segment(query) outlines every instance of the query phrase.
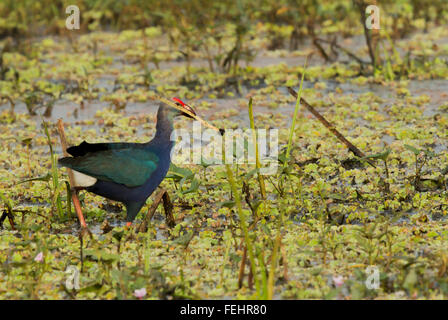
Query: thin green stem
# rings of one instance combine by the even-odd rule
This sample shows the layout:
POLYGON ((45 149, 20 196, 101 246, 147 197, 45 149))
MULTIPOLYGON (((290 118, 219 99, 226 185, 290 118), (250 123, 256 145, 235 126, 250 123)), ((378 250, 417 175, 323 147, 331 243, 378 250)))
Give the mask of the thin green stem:
POLYGON ((252 98, 250 98, 248 107, 249 109, 249 113, 250 125, 252 133, 253 142, 255 147, 256 165, 258 178, 260 189, 261 194, 263 199, 266 199, 266 192, 265 183, 263 177, 260 172, 261 165, 260 162, 258 144, 257 134, 256 134, 254 121, 253 110, 253 102, 252 98))
MULTIPOLYGON (((308 56, 305 61, 304 68, 304 70, 302 74, 300 85, 297 97, 292 123, 290 129, 288 143, 286 155, 286 160, 288 160, 289 159, 292 142, 293 136, 295 130, 296 122, 297 115, 300 104, 303 85, 306 69, 307 62, 308 56)), ((285 161, 285 165, 287 165, 288 161, 285 161)))
POLYGON ((238 192, 236 182, 234 178, 233 172, 230 165, 226 163, 225 154, 225 143, 221 144, 223 149, 222 152, 223 162, 225 163, 226 171, 231 188, 232 193, 234 198, 237 209, 240 222, 241 228, 243 232, 245 242, 249 256, 252 272, 254 276, 255 284, 258 292, 259 285, 256 270, 255 259, 254 255, 252 242, 249 236, 248 228, 246 218, 243 212, 242 207, 240 193, 238 192))

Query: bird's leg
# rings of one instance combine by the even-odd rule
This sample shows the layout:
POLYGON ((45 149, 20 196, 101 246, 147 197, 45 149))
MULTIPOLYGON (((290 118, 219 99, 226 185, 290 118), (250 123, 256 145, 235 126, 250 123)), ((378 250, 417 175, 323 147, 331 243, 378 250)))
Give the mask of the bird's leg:
POLYGON ((172 228, 173 227, 175 226, 175 220, 173 214, 173 206, 170 200, 170 198, 168 193, 165 189, 162 197, 163 201, 163 204, 166 217, 166 222, 168 226, 172 228))
POLYGON ((92 239, 92 234, 90 230, 89 230, 87 226, 81 209, 81 205, 78 197, 78 193, 75 189, 72 192, 72 200, 74 205, 75 211, 76 212, 81 226, 80 235, 82 237, 86 234, 88 234, 92 239))
POLYGON ((74 205, 75 211, 78 217, 78 219, 82 228, 87 228, 87 226, 82 212, 81 205, 79 199, 77 195, 77 191, 73 189, 72 194, 72 200, 74 205))
MULTIPOLYGON (((75 187, 74 178, 73 173, 71 169, 67 169, 69 180, 70 185, 73 189, 71 191, 72 200, 81 226, 81 235, 88 233, 92 238, 92 233, 87 227, 81 208, 81 205, 78 196, 78 192, 75 187)), ((64 127, 63 123, 61 119, 59 119, 57 125, 63 152, 64 156, 68 156, 67 150, 67 143, 65 135, 64 127)))

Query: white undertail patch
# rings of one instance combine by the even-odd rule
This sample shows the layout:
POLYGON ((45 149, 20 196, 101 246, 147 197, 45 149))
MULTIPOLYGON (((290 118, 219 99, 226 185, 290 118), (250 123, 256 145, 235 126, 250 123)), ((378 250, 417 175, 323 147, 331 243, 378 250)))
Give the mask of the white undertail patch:
POLYGON ((76 187, 88 187, 94 185, 97 181, 97 179, 82 173, 74 170, 72 170, 73 172, 74 179, 74 183, 76 187))

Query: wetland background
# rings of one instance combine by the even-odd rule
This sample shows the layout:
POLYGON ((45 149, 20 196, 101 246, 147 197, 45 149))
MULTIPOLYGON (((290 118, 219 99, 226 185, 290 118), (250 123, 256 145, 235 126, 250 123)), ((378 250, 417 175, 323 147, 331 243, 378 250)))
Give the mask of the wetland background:
MULTIPOLYGON (((131 1, 92 0, 66 1, 0 0, 0 299, 229 299, 250 298, 273 299, 439 299, 448 297, 447 150, 448 112, 448 1, 440 0, 361 1, 327 0, 207 1, 203 0, 131 1), (155 132, 155 114, 158 105, 152 98, 155 94, 180 98, 192 105, 198 114, 219 128, 279 128, 279 172, 259 178, 255 165, 207 165, 184 165, 178 160, 163 183, 173 201, 176 226, 168 229, 160 207, 145 234, 123 227, 124 207, 87 193, 81 193, 82 208, 94 237, 79 239, 77 219, 69 200, 66 171, 55 166, 62 153, 55 121, 62 117, 70 146, 81 142, 148 141, 155 132), (366 155, 358 158, 288 92, 287 87, 295 88, 325 118, 366 155), (380 7, 380 30, 365 29, 365 7, 371 3, 380 7), (76 3, 80 13, 80 30, 68 30, 66 7, 76 3), (367 266, 375 266, 379 273, 379 289, 367 289, 367 266), (67 268, 79 270, 79 287, 67 288, 67 268), (254 121, 250 121, 250 98, 254 121)), ((151 198, 137 219, 141 220, 152 202, 151 198)), ((191 128, 191 123, 181 120, 175 126, 191 128)))

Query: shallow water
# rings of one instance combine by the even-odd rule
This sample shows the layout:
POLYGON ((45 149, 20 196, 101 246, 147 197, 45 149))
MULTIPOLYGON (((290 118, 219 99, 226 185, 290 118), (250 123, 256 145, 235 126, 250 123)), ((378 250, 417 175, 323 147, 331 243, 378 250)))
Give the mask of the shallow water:
MULTIPOLYGON (((83 108, 71 101, 62 99, 55 102, 51 115, 45 119, 52 121, 62 118, 66 122, 73 123, 79 121, 91 119, 95 117, 96 112, 108 108, 112 108, 109 103, 97 100, 86 101, 83 108)), ((448 80, 410 80, 408 88, 412 96, 425 94, 429 96, 430 102, 423 106, 423 115, 427 117, 433 116, 439 112, 438 108, 448 102, 448 95, 446 89, 448 86, 448 80)), ((381 98, 385 99, 385 104, 391 104, 399 100, 392 88, 380 85, 368 85, 364 86, 348 83, 341 83, 330 80, 321 82, 325 82, 326 88, 320 91, 324 97, 331 93, 338 95, 335 91, 337 87, 341 91, 340 95, 345 95, 349 94, 358 97, 367 92, 371 92, 381 98)), ((210 109, 200 112, 201 116, 208 120, 212 119, 216 112, 228 109, 239 109, 238 98, 212 99, 203 98, 203 100, 213 103, 210 109)), ((125 116, 145 114, 152 114, 156 112, 159 103, 152 101, 144 102, 129 102, 123 111, 125 116)), ((293 103, 290 105, 281 105, 274 109, 267 107, 254 105, 254 110, 255 114, 283 114, 287 116, 287 125, 291 124, 294 107, 293 103)), ((249 117, 245 109, 237 115, 228 118, 232 121, 238 121, 242 125, 249 126, 249 117)), ((26 105, 22 102, 16 104, 14 111, 20 113, 27 113, 26 105)), ((313 88, 314 82, 304 81, 304 89, 313 88)), ((38 115, 33 117, 38 120, 44 113, 44 107, 37 110, 38 115)), ((281 93, 288 94, 286 88, 279 88, 281 93)), ((3 104, 0 108, 9 108, 9 104, 3 104)))

